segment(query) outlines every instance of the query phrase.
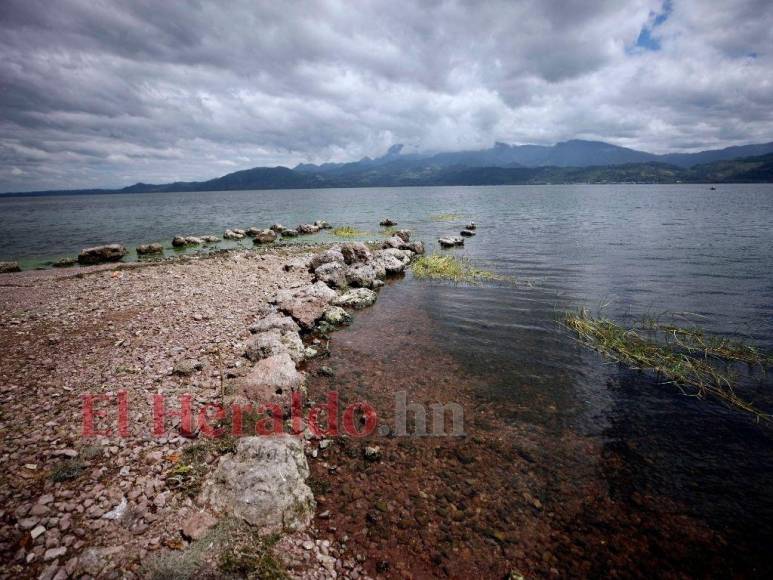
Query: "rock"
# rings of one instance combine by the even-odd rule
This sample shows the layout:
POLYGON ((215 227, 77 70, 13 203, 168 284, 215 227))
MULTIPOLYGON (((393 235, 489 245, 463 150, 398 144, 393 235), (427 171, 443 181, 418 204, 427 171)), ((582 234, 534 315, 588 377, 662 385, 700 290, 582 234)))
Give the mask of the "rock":
POLYGON ((285 331, 298 332, 300 328, 291 317, 282 314, 278 312, 271 312, 254 323, 249 327, 249 331, 254 334, 267 331, 273 329, 277 329, 285 331))
POLYGON ((174 375, 183 376, 188 376, 192 375, 195 371, 200 370, 203 366, 200 362, 190 359, 186 359, 175 364, 172 371, 174 375))
POLYGON ((397 225, 397 222, 394 221, 389 218, 386 218, 379 222, 380 227, 381 226, 388 227, 397 225))
POLYGON ((60 557, 67 553, 67 547, 63 546, 59 547, 53 548, 46 550, 43 557, 44 561, 50 561, 60 557))
POLYGON ((376 461, 380 460, 381 456, 381 451, 379 446, 366 446, 364 449, 364 458, 369 461, 376 461))
POLYGON ((112 262, 121 260, 128 252, 124 246, 119 244, 111 244, 107 245, 98 246, 82 249, 78 257, 78 263, 86 265, 91 264, 95 264, 103 262, 112 262))
POLYGON ((319 375, 331 377, 335 376, 335 372, 331 367, 327 366, 321 366, 318 371, 319 375))
POLYGON ((297 227, 298 233, 303 234, 313 234, 319 232, 320 228, 318 226, 311 224, 302 224, 297 227))
POLYGON ((246 236, 245 235, 244 233, 240 233, 236 231, 230 229, 226 229, 223 235, 223 238, 231 240, 237 240, 242 239, 246 236))
POLYGON ((314 225, 320 228, 321 229, 332 229, 332 226, 327 222, 323 220, 318 220, 314 222, 314 225))
POLYGON ((321 318, 327 306, 336 295, 335 291, 329 288, 324 282, 319 281, 314 284, 297 289, 290 289, 280 290, 274 299, 280 309, 290 315, 304 328, 311 329, 317 320, 321 318))
POLYGON ((467 229, 460 231, 460 235, 466 237, 471 237, 475 235, 475 232, 470 230, 465 230, 467 229))
POLYGON ((143 255, 163 253, 163 246, 159 243, 152 243, 150 244, 142 244, 136 247, 136 253, 139 255, 143 255))
POLYGON ((267 357, 283 353, 289 354, 293 361, 298 362, 304 359, 304 346, 297 331, 289 331, 275 328, 254 335, 247 343, 245 355, 248 359, 254 362, 267 357))
POLYGON ((79 557, 78 564, 81 571, 93 577, 100 577, 101 573, 109 563, 112 556, 122 552, 123 548, 119 546, 100 548, 94 547, 86 548, 79 557))
POLYGON ((407 244, 405 248, 416 254, 424 254, 425 251, 423 241, 415 241, 407 244))
POLYGON ((311 490, 305 482, 310 473, 301 439, 285 434, 272 437, 244 437, 238 440, 236 453, 223 456, 213 474, 205 481, 199 498, 202 503, 208 504, 217 512, 240 518, 257 528, 258 533, 263 534, 302 530, 311 523, 315 505, 311 490))
POLYGON ((202 238, 205 243, 216 243, 220 241, 220 238, 216 236, 212 235, 206 235, 202 237, 202 238))
POLYGON ((346 272, 346 281, 349 286, 356 287, 370 288, 378 277, 376 268, 372 265, 368 264, 353 264, 347 267, 346 272))
POLYGON ((309 266, 312 271, 317 269, 320 266, 324 264, 337 262, 344 263, 345 259, 343 254, 339 248, 334 247, 316 254, 311 258, 309 266))
POLYGON ((386 240, 382 244, 382 248, 391 248, 402 249, 406 247, 406 241, 396 235, 386 240))
POLYGON ((209 530, 217 524, 218 520, 206 511, 198 511, 186 519, 181 529, 182 536, 189 541, 194 541, 203 538, 209 530))
POLYGON ((71 267, 77 264, 77 258, 73 257, 65 257, 60 259, 53 263, 53 267, 58 268, 71 267))
POLYGON ((281 234, 282 233, 288 228, 282 225, 277 223, 272 225, 271 225, 269 229, 281 234))
POLYGON ((323 282, 332 287, 344 287, 347 283, 347 266, 342 262, 329 262, 321 265, 314 271, 316 279, 323 282))
POLYGON ((405 251, 392 248, 388 248, 390 249, 375 251, 373 260, 374 264, 378 264, 383 267, 386 273, 391 274, 399 273, 403 271, 410 261, 410 258, 405 251))
POLYGON ((21 270, 17 261, 2 261, 0 264, 0 273, 9 273, 22 271, 21 270))
POLYGON ((345 263, 349 265, 360 262, 369 262, 372 258, 372 254, 366 245, 361 242, 350 242, 342 245, 340 251, 344 258, 345 263))
POLYGON ((118 520, 122 519, 126 512, 128 505, 126 497, 122 497, 121 502, 114 508, 102 516, 103 519, 112 520, 118 520))
POLYGON ((263 403, 276 402, 280 404, 288 404, 290 399, 286 396, 292 392, 301 390, 305 383, 306 375, 296 369, 295 363, 286 351, 257 361, 248 374, 238 379, 235 384, 235 393, 238 397, 242 397, 263 403))
POLYGON ((411 233, 410 230, 403 229, 396 232, 395 231, 395 236, 399 237, 401 239, 406 243, 410 241, 410 237, 411 233))
POLYGON ((245 236, 246 236, 246 233, 244 229, 233 228, 232 231, 238 235, 245 236))
POLYGON ((247 236, 252 237, 256 236, 261 230, 262 229, 253 226, 246 229, 245 232, 247 236))
POLYGON ((256 244, 260 244, 274 242, 278 236, 276 232, 270 229, 264 229, 258 231, 254 236, 253 242, 256 244))
POLYGON ((282 236, 285 238, 293 237, 297 237, 300 233, 296 230, 290 229, 286 229, 282 231, 282 236))
POLYGON ((204 243, 204 239, 200 237, 194 236, 188 236, 184 238, 185 242, 185 245, 200 245, 204 243))
POLYGON ((325 310, 323 317, 324 321, 334 326, 339 326, 351 323, 351 317, 344 309, 339 306, 331 306, 325 310))
POLYGON ((447 237, 445 238, 439 238, 438 243, 443 247, 448 247, 459 246, 464 244, 463 238, 459 237, 447 237))
POLYGON ((357 309, 361 309, 369 306, 375 303, 377 296, 375 292, 366 288, 355 288, 333 299, 332 303, 337 306, 350 307, 357 309))
POLYGON ((41 525, 37 525, 34 529, 32 529, 30 533, 33 540, 36 539, 46 531, 45 527, 41 525))
POLYGON ((172 241, 172 245, 175 247, 183 247, 187 245, 188 245, 188 238, 187 238, 183 236, 175 236, 172 241))
POLYGON ((476 230, 476 226, 475 222, 470 222, 466 227, 467 230, 476 230))

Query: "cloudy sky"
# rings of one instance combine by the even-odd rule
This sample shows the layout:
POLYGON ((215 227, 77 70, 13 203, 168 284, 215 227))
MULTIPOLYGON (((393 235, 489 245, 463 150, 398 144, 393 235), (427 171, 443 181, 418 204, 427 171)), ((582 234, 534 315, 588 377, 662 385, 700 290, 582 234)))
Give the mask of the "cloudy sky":
POLYGON ((390 144, 405 143, 407 152, 486 148, 495 142, 548 144, 571 138, 598 139, 654 152, 683 151, 773 140, 773 3, 769 0, 664 0, 363 1, 282 2, 272 1, 186 2, 87 0, 2 0, 0 11, 0 191, 127 185, 131 183, 205 179, 252 166, 350 160, 383 154, 390 144))

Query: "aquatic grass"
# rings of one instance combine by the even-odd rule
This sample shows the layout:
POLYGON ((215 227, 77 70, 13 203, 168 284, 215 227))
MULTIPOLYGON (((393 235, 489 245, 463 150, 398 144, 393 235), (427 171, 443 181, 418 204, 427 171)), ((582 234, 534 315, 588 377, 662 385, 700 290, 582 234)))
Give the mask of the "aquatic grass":
POLYGON ((477 268, 466 259, 446 254, 432 254, 418 257, 412 264, 412 269, 415 277, 421 279, 446 280, 458 283, 475 283, 485 281, 508 280, 512 279, 489 271, 477 268))
POLYGON ((460 214, 454 213, 442 213, 440 214, 434 214, 430 216, 430 220, 434 222, 448 222, 459 221, 464 217, 460 214))
MULTIPOLYGON (((733 407, 751 414, 758 420, 770 420, 770 415, 758 409, 750 402, 738 396, 733 385, 735 381, 727 368, 717 368, 717 359, 734 362, 744 359, 750 360, 751 353, 761 354, 756 349, 719 339, 708 341, 701 331, 673 326, 655 328, 656 331, 665 331, 665 340, 661 341, 642 335, 646 332, 652 332, 653 328, 625 328, 606 318, 594 318, 583 308, 576 312, 564 314, 562 324, 577 334, 579 342, 596 350, 611 359, 635 369, 653 371, 666 378, 666 382, 675 385, 684 393, 699 398, 714 397, 733 407), (703 349, 697 348, 698 343, 704 345, 703 349), (668 340, 669 336, 678 340, 668 340)), ((756 363, 769 365, 770 358, 766 355, 754 359, 756 363)))
POLYGON ((351 237, 357 237, 367 235, 366 231, 356 229, 352 226, 342 226, 334 229, 333 234, 338 237, 342 237, 346 238, 351 237))

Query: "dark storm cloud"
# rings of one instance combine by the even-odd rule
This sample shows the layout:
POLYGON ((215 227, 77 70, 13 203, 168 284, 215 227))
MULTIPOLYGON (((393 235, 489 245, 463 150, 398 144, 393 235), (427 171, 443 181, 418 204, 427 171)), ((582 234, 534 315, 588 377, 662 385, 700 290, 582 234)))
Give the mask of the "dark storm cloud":
POLYGON ((250 166, 351 159, 380 154, 392 143, 405 143, 409 151, 488 147, 495 141, 548 143, 567 138, 596 138, 656 151, 714 146, 773 139, 771 64, 773 9, 766 1, 731 2, 676 0, 666 7, 661 0, 474 2, 453 1, 421 2, 136 2, 69 0, 50 2, 4 0, 0 20, 0 190, 105 186, 205 178, 250 166), (651 41, 642 44, 642 30, 651 41))

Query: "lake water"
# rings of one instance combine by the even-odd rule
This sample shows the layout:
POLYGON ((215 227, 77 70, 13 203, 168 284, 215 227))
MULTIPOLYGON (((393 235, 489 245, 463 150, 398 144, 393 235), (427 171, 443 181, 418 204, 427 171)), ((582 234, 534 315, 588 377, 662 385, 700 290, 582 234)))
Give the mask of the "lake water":
MULTIPOLYGON (((401 283, 387 286, 371 315, 386 320, 388 312, 454 360, 484 402, 493 404, 499 419, 513 425, 532 425, 560 439, 570 433, 597 443, 601 452, 591 467, 595 485, 604 485, 610 500, 633 506, 642 496, 653 497, 706 528, 726 542, 707 554, 728 565, 725 571, 743 576, 771 570, 773 558, 768 549, 773 539, 773 428, 717 403, 684 396, 674 386, 661 384, 655 377, 613 365, 579 345, 557 322, 561 311, 585 307, 627 324, 647 316, 699 325, 709 332, 741 339, 773 351, 773 185, 687 185, 525 186, 259 191, 23 198, 0 198, 0 259, 18 259, 27 267, 72 254, 89 245, 117 242, 130 246, 160 240, 170 249, 173 235, 221 234, 225 228, 269 225, 276 222, 291 226, 319 219, 368 231, 363 239, 379 239, 379 219, 390 217, 428 243, 428 252, 439 251, 435 242, 441 235, 457 235, 467 221, 478 223, 477 235, 451 253, 469 258, 478 266, 519 281, 469 286, 414 280, 410 274, 401 283)), ((742 393, 770 411, 773 381, 765 375, 744 377, 742 393)), ((674 539, 642 525, 648 555, 668 552, 674 539)), ((573 521, 572 535, 597 526, 597 537, 621 537, 609 520, 594 524, 591 517, 573 521)), ((690 575, 703 568, 688 558, 682 568, 669 561, 671 573, 690 575)), ((334 240, 328 231, 299 241, 334 240)), ((377 339, 356 324, 349 332, 377 339)), ((607 574, 611 569, 600 564, 591 570, 607 574)), ((572 480, 568 467, 560 476, 572 480)))

